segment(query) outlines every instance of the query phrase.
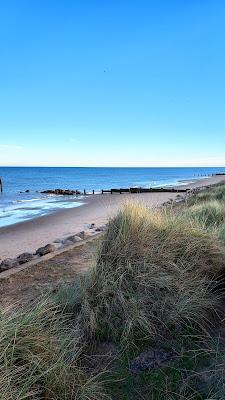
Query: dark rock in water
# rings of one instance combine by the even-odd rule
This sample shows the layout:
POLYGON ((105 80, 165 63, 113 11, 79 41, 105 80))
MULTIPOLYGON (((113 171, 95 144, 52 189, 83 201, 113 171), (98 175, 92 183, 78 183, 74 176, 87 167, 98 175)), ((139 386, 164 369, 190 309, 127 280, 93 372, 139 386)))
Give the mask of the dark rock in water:
POLYGON ((40 256, 43 256, 47 254, 55 251, 56 249, 56 247, 52 244, 47 244, 46 246, 42 247, 41 246, 38 250, 37 248, 36 254, 40 256))
POLYGON ((3 272, 4 271, 12 268, 18 266, 19 263, 17 259, 10 258, 6 258, 8 259, 3 260, 0 265, 0 272, 3 272))
POLYGON ((30 191, 31 190, 26 190, 25 193, 29 193, 30 191))
POLYGON ((77 190, 61 189, 56 189, 52 190, 47 190, 40 192, 46 194, 63 195, 80 195, 81 193, 81 192, 77 190))
POLYGON ((159 368, 163 366, 166 366, 168 361, 174 357, 174 353, 165 351, 166 350, 158 349, 151 348, 144 351, 132 361, 131 360, 130 366, 129 368, 131 372, 137 374, 142 372, 146 370, 152 369, 159 368))
POLYGON ((19 264, 23 264, 28 262, 32 260, 33 259, 33 255, 34 254, 30 253, 25 252, 25 253, 20 254, 17 258, 19 264))

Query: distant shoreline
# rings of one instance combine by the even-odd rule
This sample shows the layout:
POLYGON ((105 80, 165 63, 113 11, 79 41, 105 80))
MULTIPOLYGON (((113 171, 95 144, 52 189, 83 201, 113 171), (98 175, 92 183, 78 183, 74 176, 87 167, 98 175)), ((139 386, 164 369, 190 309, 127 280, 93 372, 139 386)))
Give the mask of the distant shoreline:
MULTIPOLYGON (((121 195, 117 194, 91 195, 84 198, 83 206, 69 209, 61 209, 49 215, 38 217, 34 219, 5 227, 0 228, 0 259, 4 259, 8 257, 14 257, 24 252, 30 252, 34 251, 38 248, 54 241, 59 238, 64 238, 70 235, 75 234, 85 229, 85 225, 93 223, 97 226, 103 225, 107 222, 108 218, 114 216, 124 202, 129 200, 142 203, 149 207, 157 207, 170 199, 176 199, 177 193, 143 193, 141 194, 125 194, 121 195)), ((200 179, 193 183, 184 182, 183 186, 192 189, 199 187, 207 186, 225 181, 225 176, 212 176, 212 177, 200 179)))
POLYGON ((83 206, 83 195, 84 189, 89 195, 93 190, 97 193, 101 193, 102 189, 106 190, 113 189, 136 187, 149 188, 166 187, 184 187, 186 181, 193 183, 197 180, 201 179, 205 179, 215 173, 222 172, 224 168, 190 168, 192 167, 180 168, 175 167, 167 168, 145 168, 139 167, 125 168, 79 168, 75 167, 71 168, 59 168, 13 167, 0 167, 0 177, 2 177, 3 187, 3 193, 0 194, 0 229, 4 227, 38 218, 44 216, 55 213, 59 210, 63 209, 83 206), (59 188, 74 192, 80 192, 81 196, 62 196, 46 193, 47 192, 59 188))

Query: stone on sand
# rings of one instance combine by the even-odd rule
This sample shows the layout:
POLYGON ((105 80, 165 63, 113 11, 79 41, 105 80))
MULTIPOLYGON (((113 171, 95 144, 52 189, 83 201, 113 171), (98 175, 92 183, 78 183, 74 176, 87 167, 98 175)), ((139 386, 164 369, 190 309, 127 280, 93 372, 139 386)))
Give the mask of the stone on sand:
POLYGON ((46 246, 40 247, 41 248, 37 249, 36 254, 41 255, 39 256, 43 256, 50 253, 54 252, 56 249, 55 245, 51 244, 47 244, 46 246))
POLYGON ((23 264, 28 262, 32 260, 34 257, 32 253, 25 252, 21 254, 17 257, 17 259, 19 264, 23 264))
POLYGON ((4 260, 3 260, 0 265, 0 272, 3 272, 4 271, 12 268, 18 266, 18 264, 19 264, 17 259, 12 258, 8 258, 4 260))

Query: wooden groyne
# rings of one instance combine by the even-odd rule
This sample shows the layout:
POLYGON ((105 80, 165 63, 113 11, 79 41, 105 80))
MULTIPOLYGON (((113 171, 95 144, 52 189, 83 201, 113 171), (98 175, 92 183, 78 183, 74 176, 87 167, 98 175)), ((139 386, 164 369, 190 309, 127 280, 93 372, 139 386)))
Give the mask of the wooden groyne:
POLYGON ((137 193, 135 194, 142 193, 158 193, 162 192, 171 193, 185 193, 189 191, 191 189, 172 188, 144 188, 138 187, 140 188, 134 187, 136 188, 123 188, 117 189, 113 188, 109 190, 104 190, 103 188, 101 192, 102 194, 106 193, 110 193, 111 194, 116 193, 120 194, 127 193, 132 193, 130 194, 137 193))
POLYGON ((78 190, 61 189, 47 190, 40 192, 46 194, 61 195, 87 195, 102 194, 102 195, 106 193, 109 194, 119 194, 128 193, 132 194, 145 193, 162 193, 160 192, 169 193, 186 193, 191 189, 177 188, 170 188, 172 187, 164 188, 148 188, 136 187, 132 187, 130 188, 120 188, 102 189, 101 191, 97 191, 93 190, 88 192, 85 188, 83 191, 78 190))

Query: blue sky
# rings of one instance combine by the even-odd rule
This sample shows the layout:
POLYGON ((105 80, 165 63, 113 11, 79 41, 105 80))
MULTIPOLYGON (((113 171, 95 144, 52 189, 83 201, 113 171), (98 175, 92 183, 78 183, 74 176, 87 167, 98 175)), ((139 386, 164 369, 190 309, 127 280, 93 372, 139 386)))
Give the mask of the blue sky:
POLYGON ((125 166, 225 166, 225 2, 221 0, 160 0, 156 1, 130 0, 59 0, 1 0, 0 5, 0 165, 125 166))

